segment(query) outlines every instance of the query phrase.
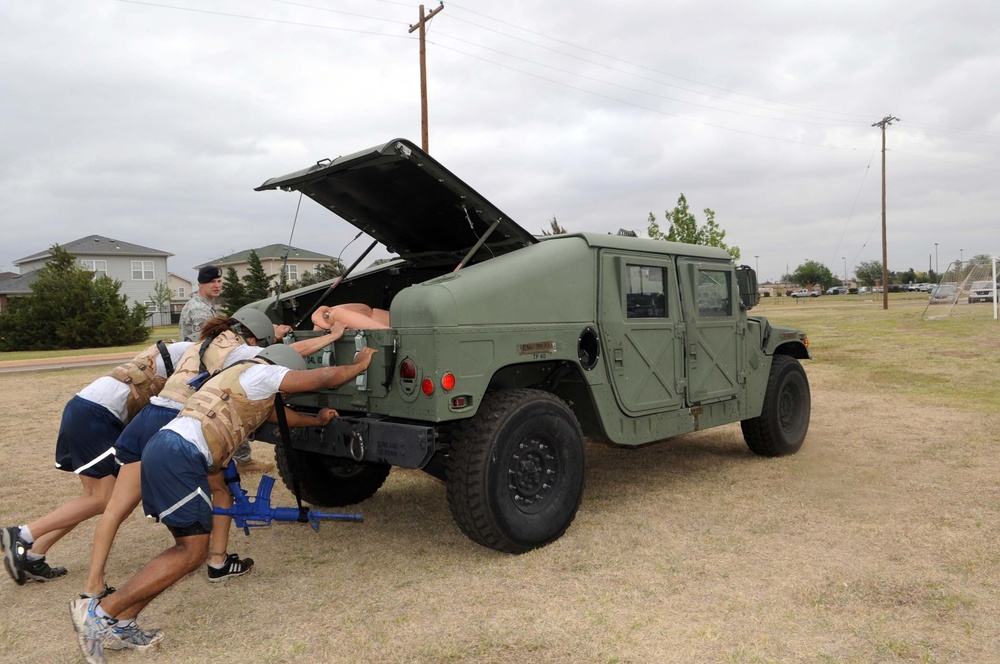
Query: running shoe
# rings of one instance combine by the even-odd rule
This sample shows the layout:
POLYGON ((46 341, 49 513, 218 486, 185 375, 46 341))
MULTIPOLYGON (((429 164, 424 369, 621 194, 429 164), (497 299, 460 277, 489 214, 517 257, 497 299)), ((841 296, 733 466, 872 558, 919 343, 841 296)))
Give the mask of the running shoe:
POLYGON ((208 565, 208 577, 210 582, 220 582, 229 578, 241 576, 247 573, 253 568, 254 562, 251 558, 240 559, 238 554, 233 553, 228 555, 223 567, 218 569, 208 565))
POLYGON ((105 643, 106 648, 112 650, 120 650, 127 649, 142 652, 158 646, 164 637, 164 632, 159 629, 145 631, 133 620, 123 625, 121 620, 110 627, 110 632, 115 638, 105 643))
POLYGON ((111 632, 113 621, 96 615, 96 610, 99 600, 95 599, 78 599, 70 602, 71 617, 82 653, 87 664, 105 664, 103 652, 106 643, 111 639, 115 638, 111 632))
POLYGON ((26 559, 23 564, 22 567, 26 577, 37 582, 47 582, 61 577, 67 575, 67 568, 59 566, 53 568, 46 562, 45 555, 36 560, 26 559))
POLYGON ((19 537, 20 526, 4 527, 0 533, 0 542, 4 556, 4 567, 13 580, 19 585, 23 585, 27 581, 24 567, 26 560, 26 553, 30 546, 19 537))

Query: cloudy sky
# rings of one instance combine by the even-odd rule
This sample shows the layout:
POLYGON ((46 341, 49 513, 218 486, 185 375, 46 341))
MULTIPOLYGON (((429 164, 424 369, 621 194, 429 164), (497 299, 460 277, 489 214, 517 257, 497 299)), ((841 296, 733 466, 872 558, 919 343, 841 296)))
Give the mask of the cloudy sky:
MULTIPOLYGON (((520 224, 538 234, 554 215, 567 229, 611 232, 624 228, 645 232, 648 212, 662 216, 683 192, 694 211, 712 208, 727 237, 766 281, 811 258, 840 274, 860 261, 881 259, 881 131, 871 125, 889 115, 900 119, 887 129, 888 268, 905 271, 1000 249, 1000 3, 971 0, 712 1, 465 0, 447 4, 429 23, 427 50, 431 154, 520 224)), ((307 200, 296 217, 297 194, 253 191, 263 180, 400 137, 420 142, 418 40, 407 30, 418 18, 418 4, 385 0, 169 0, 27 0, 0 3, 0 270, 17 271, 12 262, 58 243, 98 234, 171 252, 170 271, 193 278, 193 266, 234 251, 281 242, 353 260, 365 246, 346 223, 307 200)))

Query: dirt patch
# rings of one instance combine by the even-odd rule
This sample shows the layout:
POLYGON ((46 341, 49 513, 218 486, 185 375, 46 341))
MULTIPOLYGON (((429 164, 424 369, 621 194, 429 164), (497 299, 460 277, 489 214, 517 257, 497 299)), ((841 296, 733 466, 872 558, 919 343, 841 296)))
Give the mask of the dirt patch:
MULTIPOLYGON (((452 523, 441 483, 420 472, 395 470, 375 497, 360 506, 364 524, 325 523, 318 533, 294 523, 232 536, 231 549, 254 557, 259 567, 247 577, 212 586, 201 571, 186 578, 150 606, 141 621, 166 630, 161 656, 184 662, 527 662, 987 662, 1000 652, 998 537, 1000 533, 999 427, 990 415, 919 406, 858 384, 827 363, 806 364, 814 397, 812 426, 802 452, 792 457, 766 460, 748 453, 737 424, 633 450, 589 442, 587 485, 581 512, 562 540, 521 557, 501 554, 470 543, 452 523)), ((0 454, 7 480, 0 485, 0 525, 24 523, 77 494, 77 479, 51 467, 62 404, 102 370, 82 370, 1 377, 0 454)), ((60 582, 19 587, 3 575, 0 661, 77 661, 79 656, 66 605, 82 587, 94 524, 87 522, 52 549, 50 559, 71 569, 60 582)), ((172 540, 165 529, 136 514, 124 525, 109 565, 109 581, 119 585, 172 540)), ((274 504, 294 504, 289 492, 275 488, 274 504)), ((110 652, 108 662, 143 658, 110 652)), ((258 445, 256 455, 270 455, 270 447, 258 445)))

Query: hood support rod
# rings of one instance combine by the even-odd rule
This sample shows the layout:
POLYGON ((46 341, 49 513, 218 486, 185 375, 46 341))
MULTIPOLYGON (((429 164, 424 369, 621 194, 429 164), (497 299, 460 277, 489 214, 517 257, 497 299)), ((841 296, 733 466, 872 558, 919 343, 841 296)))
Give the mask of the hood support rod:
POLYGON ((369 246, 347 269, 343 274, 336 279, 316 302, 295 325, 294 328, 298 329, 305 320, 309 319, 327 297, 359 264, 375 247, 378 244, 378 240, 374 240, 369 246))

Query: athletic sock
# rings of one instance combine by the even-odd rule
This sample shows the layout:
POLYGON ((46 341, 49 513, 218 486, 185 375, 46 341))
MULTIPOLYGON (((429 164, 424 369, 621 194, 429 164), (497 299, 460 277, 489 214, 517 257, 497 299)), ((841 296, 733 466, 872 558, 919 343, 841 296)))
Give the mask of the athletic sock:
POLYGON ((29 550, 26 554, 27 559, 31 561, 36 561, 45 558, 44 554, 35 553, 29 550))
POLYGON ((19 532, 19 537, 25 542, 29 544, 33 544, 34 538, 30 530, 27 525, 21 525, 19 532))

